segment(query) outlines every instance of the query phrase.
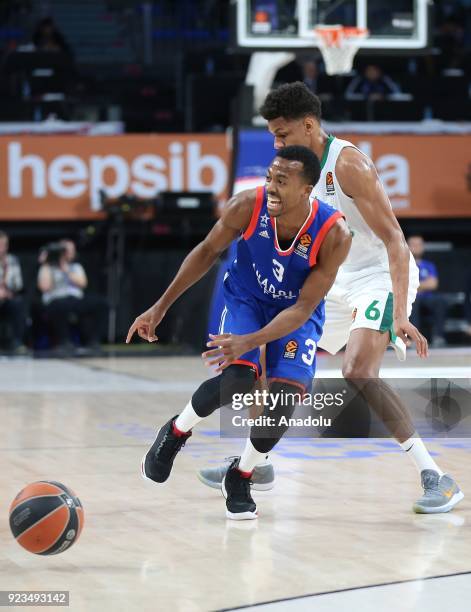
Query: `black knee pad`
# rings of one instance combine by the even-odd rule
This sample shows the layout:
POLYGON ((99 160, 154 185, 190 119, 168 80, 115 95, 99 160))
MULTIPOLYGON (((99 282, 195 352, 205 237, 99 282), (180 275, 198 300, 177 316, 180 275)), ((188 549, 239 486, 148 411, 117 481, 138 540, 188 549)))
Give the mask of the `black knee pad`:
MULTIPOLYGON (((270 385, 269 389, 270 395, 277 395, 281 396, 275 409, 270 411, 270 406, 265 406, 263 416, 279 419, 283 416, 287 419, 291 418, 295 408, 304 393, 298 386, 287 382, 275 381, 270 385)), ((253 445, 256 450, 262 453, 268 453, 277 444, 288 428, 288 426, 282 424, 275 426, 255 426, 251 428, 250 438, 253 445)))
POLYGON ((202 383, 193 395, 192 400, 193 408, 198 416, 203 417, 209 416, 217 409, 227 404, 232 403, 233 394, 245 394, 249 392, 253 389, 256 379, 256 373, 253 367, 241 364, 234 364, 225 369, 219 376, 209 379, 202 383))

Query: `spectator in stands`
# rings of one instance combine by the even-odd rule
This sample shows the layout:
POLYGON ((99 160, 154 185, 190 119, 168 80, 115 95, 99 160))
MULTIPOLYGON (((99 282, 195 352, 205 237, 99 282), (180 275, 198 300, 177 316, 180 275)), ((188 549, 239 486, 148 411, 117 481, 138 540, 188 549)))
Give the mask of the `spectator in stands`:
POLYGON ((329 79, 322 70, 322 65, 314 56, 301 56, 280 69, 275 76, 275 83, 280 84, 301 81, 307 86, 309 90, 320 97, 322 101, 328 100, 331 96, 329 79))
POLYGON ((445 18, 440 25, 439 32, 434 42, 436 47, 440 50, 440 54, 438 55, 436 60, 439 70, 446 74, 448 71, 459 71, 463 74, 466 56, 465 39, 465 31, 463 23, 463 16, 457 14, 453 14, 445 18))
POLYGON ((399 85, 388 76, 384 74, 382 70, 378 65, 371 64, 367 65, 362 76, 358 76, 353 79, 347 88, 345 94, 346 99, 355 100, 363 99, 376 100, 381 100, 391 95, 401 93, 399 85))
POLYGON ((308 60, 303 63, 303 82, 313 94, 318 94, 319 80, 319 71, 318 66, 315 60, 308 60))
POLYGON ((47 246, 40 254, 40 261, 41 265, 38 274, 38 287, 42 294, 42 300, 47 318, 55 337, 58 349, 67 351, 71 349, 69 323, 71 315, 77 317, 85 345, 95 350, 99 348, 101 338, 105 328, 107 313, 107 303, 103 297, 83 294, 88 282, 86 273, 81 264, 76 261, 76 250, 75 243, 70 240, 63 240, 58 243, 53 243, 47 246))
POLYGON ((415 326, 421 329, 424 315, 431 315, 432 319, 432 329, 431 346, 435 348, 441 347, 445 345, 444 332, 446 312, 446 303, 442 295, 437 292, 439 281, 436 267, 433 262, 423 259, 423 254, 425 249, 425 245, 422 236, 412 236, 408 238, 408 245, 414 257, 419 270, 419 278, 420 282, 417 297, 414 303, 410 320, 415 326))
POLYGON ((46 17, 39 21, 33 34, 33 43, 37 51, 56 52, 62 52, 72 57, 72 52, 63 35, 58 28, 51 17, 46 17))
POLYGON ((26 318, 24 303, 21 294, 23 287, 23 282, 21 269, 19 261, 17 257, 9 253, 9 239, 7 234, 0 230, 0 320, 6 322, 9 327, 9 345, 7 348, 14 351, 18 351, 25 348, 23 344, 26 318))

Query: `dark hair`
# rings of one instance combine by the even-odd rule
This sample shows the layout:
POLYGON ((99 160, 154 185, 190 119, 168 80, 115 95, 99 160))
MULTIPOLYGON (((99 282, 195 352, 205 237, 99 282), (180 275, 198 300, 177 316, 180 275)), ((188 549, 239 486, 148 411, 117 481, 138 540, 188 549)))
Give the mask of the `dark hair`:
POLYGON ((319 98, 308 89, 303 82, 296 82, 282 85, 269 93, 260 109, 261 116, 268 121, 281 117, 288 119, 301 119, 308 115, 313 115, 319 122, 321 118, 321 102, 319 98))
POLYGON ((303 165, 303 169, 301 174, 309 185, 316 185, 319 180, 321 171, 320 163, 317 157, 309 148, 298 145, 293 145, 284 147, 277 151, 276 156, 291 161, 300 161, 303 165))
POLYGON ((62 52, 72 55, 71 51, 65 38, 54 22, 53 18, 49 16, 41 19, 37 24, 31 40, 39 50, 44 42, 44 28, 51 28, 50 38, 60 48, 62 52))

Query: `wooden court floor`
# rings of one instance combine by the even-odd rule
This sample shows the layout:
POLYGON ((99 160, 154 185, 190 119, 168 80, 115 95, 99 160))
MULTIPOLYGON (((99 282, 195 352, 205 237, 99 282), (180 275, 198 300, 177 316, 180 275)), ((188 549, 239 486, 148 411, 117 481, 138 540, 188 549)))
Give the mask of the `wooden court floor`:
MULTIPOLYGON (((471 598, 471 440, 433 440, 429 445, 443 469, 453 474, 465 492, 465 500, 447 515, 423 516, 412 514, 411 505, 420 494, 418 473, 393 440, 283 440, 272 455, 277 475, 274 490, 254 494, 260 512, 258 521, 227 522, 224 501, 219 491, 207 488, 196 479, 196 469, 217 464, 226 456, 240 453, 244 441, 219 439, 217 414, 202 423, 177 459, 171 478, 165 485, 151 485, 140 477, 140 460, 160 425, 181 409, 207 372, 197 357, 67 360, 0 359, 0 509, 0 590, 70 590, 71 611, 208 611, 250 606, 262 610, 360 610, 425 610, 425 596, 442 603, 438 609, 469 610, 471 598), (75 489, 85 508, 85 528, 79 541, 63 555, 44 557, 28 554, 13 541, 8 528, 8 507, 13 497, 25 484, 40 479, 57 480, 75 489), (385 583, 405 584, 403 592, 391 587, 367 588, 385 583), (417 581, 424 578, 457 575, 453 578, 417 581), (258 608, 262 602, 278 602, 258 608)), ((390 355, 385 362, 385 371, 469 377, 470 353, 439 351, 420 364, 413 356, 401 365, 390 355)), ((319 371, 336 371, 339 359, 320 358, 319 371)))

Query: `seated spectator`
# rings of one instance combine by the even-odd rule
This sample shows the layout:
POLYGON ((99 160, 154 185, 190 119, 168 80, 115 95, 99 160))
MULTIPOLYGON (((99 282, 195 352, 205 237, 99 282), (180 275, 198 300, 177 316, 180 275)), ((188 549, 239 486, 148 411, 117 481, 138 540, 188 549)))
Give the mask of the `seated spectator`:
POLYGON ((421 236, 410 236, 407 242, 419 269, 419 278, 420 282, 416 299, 413 305, 412 312, 410 320, 418 329, 422 329, 423 319, 424 315, 429 314, 432 318, 432 329, 431 346, 435 348, 441 347, 445 345, 444 332, 446 312, 446 303, 443 297, 437 292, 438 286, 438 275, 436 267, 434 263, 422 258, 425 248, 424 241, 421 236))
POLYGON ((315 60, 306 60, 303 65, 303 82, 313 94, 318 94, 319 84, 319 71, 318 66, 315 60))
POLYGON ((450 15, 440 26, 440 31, 434 42, 440 51, 440 55, 438 55, 436 61, 439 69, 445 74, 449 71, 459 71, 463 74, 466 56, 465 41, 465 31, 463 23, 460 20, 458 15, 450 15))
POLYGON ((332 83, 330 83, 329 78, 322 70, 322 64, 316 60, 315 56, 301 56, 280 69, 275 76, 275 84, 291 83, 297 81, 303 82, 311 92, 317 95, 323 100, 331 98, 331 89, 332 83))
POLYGON ((72 56, 71 50, 65 39, 65 38, 56 25, 51 17, 46 17, 39 21, 33 34, 33 42, 34 46, 37 51, 54 52, 60 52, 72 56))
POLYGON ((376 65, 371 64, 366 67, 362 76, 355 77, 350 83, 345 92, 345 98, 352 100, 366 99, 373 100, 382 100, 393 94, 401 93, 400 86, 388 76, 383 74, 382 69, 376 65))
POLYGON ((24 349, 23 343, 26 319, 24 302, 20 294, 23 289, 23 284, 21 268, 18 258, 8 252, 9 248, 9 240, 8 235, 4 232, 0 230, 0 319, 9 325, 10 339, 8 349, 15 351, 24 349))
POLYGON ((99 348, 100 341, 105 328, 107 313, 107 303, 103 297, 84 294, 88 282, 86 273, 81 264, 76 261, 76 250, 74 242, 70 240, 63 240, 58 243, 53 243, 47 246, 40 254, 41 265, 38 274, 38 287, 42 294, 42 300, 47 318, 55 337, 58 349, 67 350, 71 348, 69 324, 70 315, 74 314, 78 319, 82 336, 85 344, 94 349, 99 348))

